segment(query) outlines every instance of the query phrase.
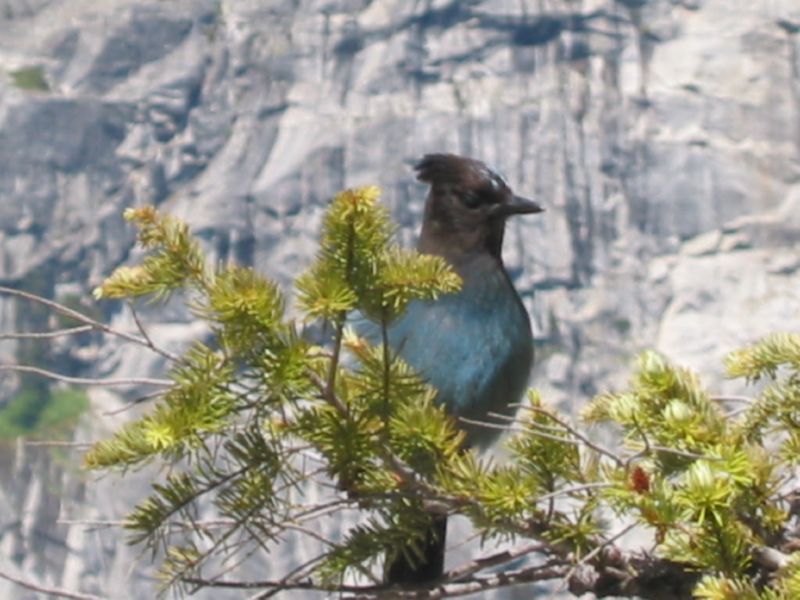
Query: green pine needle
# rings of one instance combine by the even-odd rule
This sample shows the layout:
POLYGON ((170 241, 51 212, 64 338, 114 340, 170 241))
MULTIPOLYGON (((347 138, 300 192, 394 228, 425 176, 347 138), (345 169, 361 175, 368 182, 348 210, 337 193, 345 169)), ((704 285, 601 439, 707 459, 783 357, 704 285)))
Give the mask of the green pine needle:
POLYGON ((115 298, 128 298, 145 295, 154 294, 156 298, 164 298, 174 291, 187 285, 203 288, 208 282, 205 266, 205 257, 196 240, 192 238, 188 226, 175 218, 158 213, 151 205, 142 208, 125 210, 125 219, 139 226, 138 241, 143 248, 153 252, 143 260, 141 265, 120 267, 100 286, 94 290, 94 299, 115 298))

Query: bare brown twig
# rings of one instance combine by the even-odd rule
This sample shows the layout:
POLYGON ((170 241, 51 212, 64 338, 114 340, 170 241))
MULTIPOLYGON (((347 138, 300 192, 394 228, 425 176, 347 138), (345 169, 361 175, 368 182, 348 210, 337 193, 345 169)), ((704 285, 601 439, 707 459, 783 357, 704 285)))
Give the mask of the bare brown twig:
POLYGON ((95 329, 93 325, 84 325, 76 327, 63 329, 47 332, 8 333, 0 334, 0 340, 27 339, 48 339, 67 336, 74 335, 91 331, 95 329))
POLYGON ((273 595, 275 591, 306 590, 322 592, 338 592, 352 594, 351 600, 373 600, 379 598, 383 600, 394 599, 399 600, 436 599, 461 596, 501 587, 554 579, 566 573, 567 566, 538 565, 505 573, 497 573, 477 578, 471 578, 462 582, 446 582, 430 589, 412 590, 402 590, 390 587, 384 584, 376 585, 328 585, 308 580, 300 580, 285 582, 280 580, 243 582, 229 581, 216 581, 194 578, 187 583, 230 589, 270 589, 253 597, 252 600, 263 600, 273 595))
POLYGON ((112 410, 102 412, 102 416, 113 416, 132 409, 138 405, 161 396, 165 393, 162 389, 157 391, 152 392, 139 397, 130 402, 126 403, 123 407, 112 410))
POLYGON ((54 380, 77 385, 96 386, 119 386, 152 385, 168 387, 173 385, 173 382, 169 380, 148 378, 81 378, 68 376, 36 367, 27 365, 0 365, 0 372, 20 372, 36 374, 54 380))
POLYGON ((141 336, 145 346, 157 353, 174 362, 182 362, 182 360, 177 356, 155 345, 145 328, 131 300, 127 302, 137 328, 141 336))
POLYGON ((64 305, 28 292, 0 285, 0 293, 18 297, 43 305, 58 313, 89 326, 93 329, 101 331, 118 338, 138 344, 148 348, 154 352, 173 362, 179 362, 180 358, 169 352, 154 345, 148 338, 144 338, 122 331, 113 328, 64 305))
POLYGON ((549 545, 545 543, 536 541, 517 548, 507 549, 489 556, 471 560, 448 572, 443 576, 443 580, 448 581, 458 581, 467 577, 471 576, 480 571, 491 567, 501 565, 533 553, 541 552, 545 552, 549 549, 549 545))
POLYGON ((87 448, 93 446, 94 444, 90 442, 57 441, 29 440, 25 440, 24 445, 32 447, 66 447, 78 449, 78 450, 87 448))
POLYGON ((65 598, 73 600, 107 600, 98 596, 73 592, 61 589, 43 586, 8 574, 0 571, 0 578, 5 579, 22 587, 32 591, 56 597, 65 598))

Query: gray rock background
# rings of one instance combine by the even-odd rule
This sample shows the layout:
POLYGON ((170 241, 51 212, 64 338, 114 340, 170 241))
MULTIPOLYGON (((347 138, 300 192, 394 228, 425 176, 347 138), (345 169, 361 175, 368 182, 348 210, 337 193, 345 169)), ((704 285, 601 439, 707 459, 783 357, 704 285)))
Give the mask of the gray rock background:
MULTIPOLYGON (((539 350, 533 379, 551 401, 574 412, 595 392, 624 385, 636 352, 652 346, 702 373, 714 390, 739 391, 722 377, 721 359, 728 351, 776 329, 800 329, 800 4, 795 0, 371 0, 0 0, 0 283, 58 297, 83 297, 117 266, 136 259, 132 232, 120 218, 124 207, 154 204, 189 221, 216 259, 251 263, 286 286, 310 259, 325 202, 342 187, 378 183, 409 243, 419 221, 424 189, 413 180, 409 165, 424 152, 453 151, 484 159, 497 167, 520 193, 536 197, 549 208, 543 216, 516 221, 507 237, 506 260, 532 316, 539 350), (34 68, 44 76, 46 90, 23 89, 13 74, 34 68)), ((151 582, 117 531, 59 523, 77 519, 116 520, 145 491, 147 478, 96 481, 50 450, 20 446, 0 449, 0 568, 48 584, 118 598, 152 598, 151 582)), ((140 351, 96 336, 57 348, 60 367, 83 376, 157 375, 163 364, 140 351)), ((175 305, 142 307, 153 338, 177 348, 201 333, 175 305)), ((96 440, 129 415, 102 416, 136 394, 92 393, 92 413, 76 433, 77 440, 96 440)), ((24 305, 0 296, 0 332, 28 325, 24 305)), ((122 306, 102 304, 102 316, 121 329, 135 326, 122 306)), ((0 580, 0 598, 33 597, 0 580)), ((14 361, 16 343, 0 340, 0 361, 14 361)), ((15 378, 0 378, 0 394, 7 399, 15 390, 15 378)))

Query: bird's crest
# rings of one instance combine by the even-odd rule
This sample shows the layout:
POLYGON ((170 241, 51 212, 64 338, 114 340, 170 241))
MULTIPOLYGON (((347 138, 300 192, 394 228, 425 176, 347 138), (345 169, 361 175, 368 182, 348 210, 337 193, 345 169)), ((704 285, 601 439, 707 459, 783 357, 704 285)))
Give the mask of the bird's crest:
POLYGON ((503 177, 484 163, 477 160, 450 154, 427 154, 415 166, 418 180, 433 185, 448 184, 466 188, 479 188, 491 185, 496 191, 509 187, 503 177))

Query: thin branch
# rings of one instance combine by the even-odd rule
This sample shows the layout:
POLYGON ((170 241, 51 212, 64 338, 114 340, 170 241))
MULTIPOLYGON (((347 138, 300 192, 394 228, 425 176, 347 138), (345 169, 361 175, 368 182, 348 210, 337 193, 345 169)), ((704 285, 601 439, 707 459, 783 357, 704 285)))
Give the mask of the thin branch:
POLYGON ((362 586, 351 586, 327 585, 315 583, 311 581, 298 581, 290 583, 284 583, 278 580, 230 581, 232 580, 218 580, 195 577, 187 577, 180 580, 188 584, 202 587, 234 589, 248 589, 252 590, 270 588, 268 589, 279 588, 282 590, 292 589, 334 592, 339 591, 346 592, 351 591, 358 591, 364 589, 362 586))
POLYGON ((138 330, 148 348, 157 353, 174 362, 182 362, 181 358, 167 351, 156 346, 147 332, 139 317, 138 313, 135 308, 132 301, 128 300, 128 305, 138 330))
POLYGON ((643 430, 634 416, 633 419, 633 423, 634 427, 641 437, 644 447, 637 453, 627 458, 624 464, 624 469, 626 473, 629 471, 630 467, 634 462, 650 453, 651 449, 650 442, 645 431, 643 430))
POLYGON ((122 407, 117 409, 106 411, 101 414, 104 416, 113 416, 129 410, 142 403, 160 397, 165 393, 161 390, 152 392, 139 397, 132 401, 127 403, 122 407))
MULTIPOLYGON (((237 558, 236 553, 234 553, 222 560, 222 565, 225 567, 221 574, 226 574, 235 571, 249 560, 260 549, 266 549, 259 539, 253 546, 249 551, 243 552, 237 558)), ((246 527, 245 528, 249 534, 257 539, 257 536, 246 527)))
MULTIPOLYGON (((472 419, 465 417, 458 417, 458 421, 467 424, 475 425, 480 427, 507 432, 518 433, 528 433, 530 430, 520 427, 516 427, 512 425, 508 425, 493 423, 472 419)), ((577 445, 576 441, 542 432, 532 432, 548 439, 563 442, 568 444, 577 445)))
MULTIPOLYGON (((225 548, 229 539, 241 528, 247 528, 247 522, 254 514, 262 509, 261 505, 256 505, 252 507, 243 515, 237 518, 233 524, 227 530, 196 558, 192 562, 187 568, 193 568, 202 563, 218 550, 225 548)), ((188 578, 184 576, 186 569, 173 575, 169 581, 170 585, 177 581, 184 582, 188 582, 188 578)), ((193 529, 200 533, 196 523, 191 523, 193 529)), ((203 586, 196 586, 196 590, 203 586)), ((222 576, 220 573, 217 577, 222 576)))
POLYGON ((130 522, 123 520, 79 520, 59 519, 56 524, 71 525, 76 525, 90 527, 123 527, 130 522))
POLYGON ((720 396, 712 396, 710 400, 718 402, 722 402, 741 403, 750 405, 757 401, 753 398, 745 396, 729 395, 722 395, 720 396))
POLYGON ((520 422, 526 426, 532 426, 539 430, 549 433, 556 434, 563 434, 568 432, 561 426, 555 425, 546 425, 542 423, 528 420, 521 421, 515 416, 504 415, 500 413, 491 412, 486 414, 492 417, 512 423, 520 422))
POLYGON ((102 597, 74 592, 56 588, 52 588, 43 586, 21 579, 0 571, 0 578, 7 580, 29 590, 47 595, 74 600, 107 600, 102 597))
POLYGON ((500 430, 513 433, 528 434, 537 436, 546 439, 578 447, 582 445, 582 441, 552 434, 528 427, 524 427, 509 425, 504 425, 466 418, 467 417, 459 417, 458 421, 486 428, 500 430))
POLYGON ((70 384, 92 386, 96 385, 101 386, 121 386, 144 385, 171 386, 175 383, 169 380, 148 378, 85 378, 71 377, 36 367, 25 365, 0 365, 0 372, 21 372, 37 374, 47 378, 70 384))
POLYGON ((335 547, 336 543, 322 535, 308 528, 294 524, 282 523, 281 527, 286 530, 292 530, 317 540, 329 547, 335 547))
POLYGON ((269 590, 257 594, 248 600, 267 600, 288 588, 286 587, 292 585, 293 580, 298 580, 305 576, 305 573, 325 558, 327 554, 323 553, 306 561, 288 573, 280 580, 276 586, 269 590))
POLYGON ((359 595, 352 596, 351 600, 372 600, 378 598, 382 600, 434 600, 480 593, 499 588, 503 588, 533 582, 550 580, 562 577, 568 568, 562 564, 553 566, 548 564, 530 567, 513 571, 496 573, 482 577, 476 577, 462 582, 446 583, 431 589, 415 590, 386 590, 386 588, 375 588, 359 595))
POLYGON ((333 351, 327 376, 327 380, 323 389, 323 393, 326 397, 332 394, 335 387, 336 378, 338 371, 338 363, 340 358, 342 343, 342 339, 344 328, 344 316, 341 316, 336 328, 333 351))
MULTIPOLYGON (((169 523, 169 521, 174 515, 178 514, 193 502, 206 494, 211 492, 230 481, 242 475, 252 468, 251 464, 224 475, 200 489, 195 490, 189 497, 183 498, 176 504, 172 504, 166 512, 160 516, 158 525, 159 527, 169 523)), ((191 522, 191 526, 196 529, 196 522, 191 522)), ((180 575, 179 574, 172 577, 171 582, 180 575)), ((152 531, 144 537, 153 536, 152 531)))
POLYGON ((85 527, 87 532, 103 530, 114 528, 121 528, 125 526, 126 522, 124 521, 101 521, 103 520, 93 521, 67 520, 59 519, 57 522, 58 525, 85 527))
POLYGON ((504 573, 497 573, 478 578, 473 578, 462 582, 444 583, 431 589, 411 590, 399 590, 384 584, 368 586, 331 584, 327 585, 307 580, 287 582, 273 580, 244 582, 196 578, 186 579, 187 583, 201 586, 234 589, 269 589, 268 593, 256 595, 252 600, 261 600, 273 594, 277 587, 279 591, 298 590, 305 590, 323 592, 334 592, 355 594, 350 600, 372 600, 378 598, 385 600, 393 599, 400 600, 429 600, 466 595, 497 588, 539 581, 561 578, 567 571, 567 567, 563 565, 540 565, 504 573))
POLYGON ((655 451, 693 459, 702 460, 715 461, 722 460, 718 457, 695 453, 688 451, 657 445, 651 444, 646 433, 634 418, 633 423, 635 428, 642 438, 643 449, 638 452, 627 459, 624 466, 625 470, 628 470, 630 465, 636 460, 655 451))
POLYGON ((624 466, 624 462, 621 458, 611 451, 592 441, 587 437, 578 431, 568 423, 544 409, 526 404, 519 403, 510 405, 512 406, 519 407, 532 412, 536 412, 545 415, 552 420, 560 425, 574 437, 582 442, 582 443, 596 452, 609 458, 619 466, 624 466))
MULTIPOLYGON (((312 558, 293 569, 283 577, 280 581, 282 585, 258 594, 249 600, 266 600, 273 597, 279 593, 292 585, 294 581, 300 580, 312 572, 312 568, 327 557, 330 553, 324 553, 312 558)), ((380 582, 367 568, 362 566, 357 566, 359 572, 379 586, 380 582)), ((336 544, 330 542, 331 547, 336 547, 336 544)))
POLYGON ((542 542, 533 542, 517 548, 507 549, 492 555, 471 560, 449 571, 443 576, 443 580, 454 582, 469 577, 482 570, 507 563, 533 553, 540 552, 544 552, 549 549, 549 545, 542 542))
POLYGON ((381 319, 382 358, 383 362, 382 382, 383 410, 383 421, 382 434, 384 438, 384 444, 388 444, 389 435, 390 407, 389 397, 391 381, 390 383, 391 360, 388 333, 387 320, 384 309, 381 319))
POLYGON ((323 504, 315 504, 296 507, 303 509, 292 517, 294 523, 297 524, 311 521, 334 513, 359 502, 361 500, 354 498, 337 498, 323 504))
MULTIPOLYGON (((224 549, 228 539, 236 533, 241 528, 248 529, 248 522, 252 516, 263 508, 261 505, 255 505, 243 515, 234 520, 229 526, 229 529, 222 534, 217 540, 198 557, 193 561, 193 565, 200 564, 215 552, 220 549, 224 549)), ((184 572, 176 573, 170 580, 170 584, 178 580, 185 583, 193 583, 198 589, 203 586, 194 582, 192 578, 183 576, 184 572)), ((211 491, 226 481, 234 477, 227 476, 223 480, 215 482, 214 484, 205 488, 201 494, 196 494, 193 500, 211 491)), ((241 475, 252 467, 247 466, 234 473, 233 475, 241 475)), ((198 529, 199 522, 192 522, 191 525, 198 533, 203 533, 198 529)), ((223 571, 210 581, 216 581, 223 575, 223 571)), ((286 529, 290 528, 285 523, 280 525, 286 529)), ((259 528, 263 533, 267 533, 266 528, 259 528)), ((278 540, 280 532, 273 537, 278 540)), ((257 538, 251 531, 251 538, 257 538)), ((275 493, 279 493, 283 490, 279 489, 275 493)), ((175 514, 176 510, 171 513, 175 514)))
POLYGON ((790 556, 774 548, 766 547, 762 546, 755 549, 754 554, 755 562, 771 571, 776 571, 785 567, 790 561, 790 556))
POLYGON ((132 334, 120 331, 55 301, 24 291, 4 286, 0 286, 0 294, 6 294, 18 297, 41 304, 56 312, 92 327, 94 329, 102 331, 111 335, 143 346, 148 348, 167 359, 174 362, 181 361, 178 357, 167 351, 157 347, 147 340, 132 334))
POLYGON ((72 335, 92 331, 96 328, 90 324, 76 327, 63 329, 47 332, 12 333, 0 334, 0 340, 29 339, 48 339, 72 335))
POLYGON ((78 449, 82 449, 90 447, 94 445, 94 443, 88 442, 60 441, 26 441, 24 441, 25 446, 38 447, 68 447, 78 449))
POLYGON ((565 488, 540 496, 533 498, 533 501, 537 502, 547 501, 563 495, 567 495, 584 491, 599 489, 612 488, 615 484, 604 482, 593 482, 574 486, 569 488, 565 488))
POLYGON ((649 449, 659 452, 670 454, 672 454, 683 457, 701 460, 716 461, 723 460, 719 457, 695 453, 688 451, 671 448, 663 446, 651 445, 649 449))
POLYGON ((731 411, 725 414, 725 418, 730 420, 734 418, 751 410, 752 405, 745 405, 731 411))
POLYGON ((346 415, 347 413, 347 408, 332 390, 329 391, 327 383, 322 380, 317 374, 311 371, 308 371, 308 375, 311 381, 321 394, 324 399, 337 409, 341 414, 346 415))
MULTIPOLYGON (((345 323, 347 315, 347 311, 341 311, 335 324, 336 329, 333 349, 325 386, 323 393, 326 398, 335 396, 335 387, 341 353, 345 323)), ((351 219, 349 226, 345 264, 346 274, 345 279, 348 286, 351 284, 351 275, 354 250, 353 246, 355 234, 355 229, 351 219)), ((348 410, 344 407, 344 414, 349 416, 348 410)))
MULTIPOLYGON (((183 522, 170 522, 165 524, 166 527, 171 527, 176 529, 193 531, 199 528, 210 530, 214 528, 230 527, 236 525, 235 519, 209 519, 195 521, 190 524, 183 522)), ((59 519, 56 523, 66 525, 88 527, 124 527, 131 522, 123 520, 81 520, 59 519)))

